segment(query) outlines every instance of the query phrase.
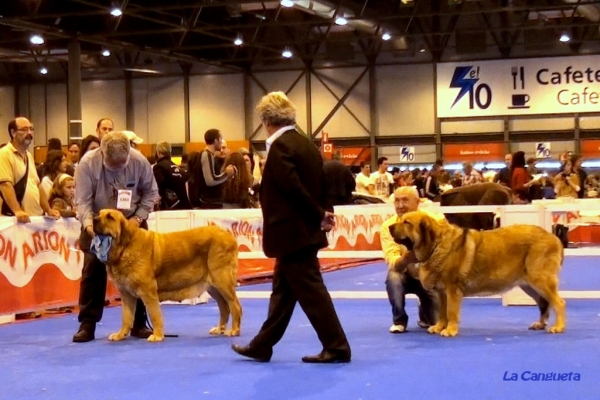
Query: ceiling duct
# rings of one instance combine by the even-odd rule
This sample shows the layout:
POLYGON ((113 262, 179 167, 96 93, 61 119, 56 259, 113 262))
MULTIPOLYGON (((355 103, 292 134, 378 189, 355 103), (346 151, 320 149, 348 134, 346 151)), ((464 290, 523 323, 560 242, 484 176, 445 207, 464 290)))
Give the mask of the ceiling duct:
MULTIPOLYGON (((332 19, 336 13, 337 5, 331 3, 326 0, 296 0, 294 3, 294 8, 311 14, 319 16, 325 19, 332 19)), ((381 35, 383 27, 372 21, 365 19, 354 19, 355 13, 350 9, 343 7, 339 7, 337 16, 343 16, 348 19, 347 25, 345 26, 374 35, 381 35)), ((408 50, 407 42, 402 37, 402 40, 394 40, 392 43, 397 50, 408 50)), ((395 35, 393 31, 388 32, 393 35, 395 35)))
MULTIPOLYGON (((600 22, 600 6, 595 4, 583 4, 585 5, 580 5, 576 7, 575 12, 579 15, 593 22, 600 22)), ((566 3, 571 4, 576 4, 580 3, 580 0, 562 0, 566 3)), ((600 26, 599 31, 600 33, 600 26)))

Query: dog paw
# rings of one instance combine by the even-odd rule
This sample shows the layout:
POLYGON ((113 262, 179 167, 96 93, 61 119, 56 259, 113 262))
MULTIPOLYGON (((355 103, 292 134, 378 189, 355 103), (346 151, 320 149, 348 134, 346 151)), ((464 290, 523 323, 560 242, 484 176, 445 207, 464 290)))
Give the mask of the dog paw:
POLYGON ((108 340, 111 341, 120 341, 126 338, 126 334, 122 334, 121 332, 117 332, 109 335, 108 340))
POLYGON ((458 334, 458 330, 456 328, 452 328, 448 327, 449 328, 443 329, 440 333, 440 335, 444 337, 453 337, 457 335, 458 334))
POLYGON ((549 333, 562 333, 565 331, 565 327, 563 326, 553 326, 547 329, 548 334, 549 333))
POLYGON ((530 325, 529 330, 541 330, 545 329, 546 325, 547 324, 537 321, 530 325))
POLYGON ((428 329, 428 333, 433 334, 438 334, 442 332, 444 330, 445 326, 445 325, 437 323, 438 324, 429 327, 428 329))
POLYGON ((210 335, 222 335, 226 333, 225 331, 225 327, 219 326, 218 326, 210 329, 209 332, 210 335))
POLYGON ((239 329, 233 330, 235 329, 231 329, 224 332, 224 335, 227 336, 231 337, 236 336, 240 336, 240 331, 239 329))
POLYGON ((149 342, 159 342, 163 341, 164 337, 164 336, 161 335, 161 336, 153 334, 147 338, 148 343, 149 342))

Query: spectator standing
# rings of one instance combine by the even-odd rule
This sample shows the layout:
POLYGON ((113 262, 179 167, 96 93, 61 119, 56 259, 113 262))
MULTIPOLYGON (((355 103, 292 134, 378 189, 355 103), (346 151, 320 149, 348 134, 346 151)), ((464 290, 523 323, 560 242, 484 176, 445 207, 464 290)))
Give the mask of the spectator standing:
POLYGON ((371 169, 370 165, 361 160, 360 165, 360 173, 357 174, 356 179, 356 191, 361 194, 375 195, 375 190, 374 185, 371 178, 371 169))
POLYGON ((325 187, 327 195, 327 204, 331 206, 352 204, 352 194, 356 188, 356 182, 349 168, 341 162, 341 156, 338 151, 333 155, 333 159, 325 162, 323 167, 325 187))
POLYGON ((163 141, 156 144, 156 162, 152 167, 161 199, 159 208, 162 210, 187 210, 192 209, 187 193, 186 186, 186 181, 183 170, 172 161, 171 156, 171 145, 167 142, 163 141))
POLYGON ((387 199, 390 195, 390 187, 394 181, 392 175, 387 171, 388 165, 388 161, 387 157, 378 157, 378 170, 370 175, 370 178, 374 188, 375 195, 383 199, 387 199))
POLYGON ((584 184, 587 180, 587 173, 582 169, 582 165, 583 159, 581 155, 577 154, 572 154, 570 158, 572 165, 572 169, 573 173, 577 174, 579 179, 580 185, 580 189, 578 192, 578 198, 585 198, 585 189, 584 184))
POLYGON ((54 217, 59 217, 59 212, 51 209, 36 170, 33 156, 28 149, 33 140, 34 128, 31 122, 27 118, 19 117, 10 121, 8 125, 8 132, 11 140, 8 144, 0 149, 0 193, 3 200, 1 214, 16 217, 19 223, 30 223, 30 216, 41 216, 45 213, 54 217))

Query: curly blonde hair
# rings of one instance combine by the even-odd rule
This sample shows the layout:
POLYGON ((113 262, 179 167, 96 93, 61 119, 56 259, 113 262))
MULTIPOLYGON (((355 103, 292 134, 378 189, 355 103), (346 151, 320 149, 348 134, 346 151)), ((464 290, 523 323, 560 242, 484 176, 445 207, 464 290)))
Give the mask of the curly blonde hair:
POLYGON ((256 108, 262 122, 274 126, 286 126, 295 124, 296 116, 296 108, 287 97, 285 93, 278 91, 280 92, 272 92, 262 97, 256 108))

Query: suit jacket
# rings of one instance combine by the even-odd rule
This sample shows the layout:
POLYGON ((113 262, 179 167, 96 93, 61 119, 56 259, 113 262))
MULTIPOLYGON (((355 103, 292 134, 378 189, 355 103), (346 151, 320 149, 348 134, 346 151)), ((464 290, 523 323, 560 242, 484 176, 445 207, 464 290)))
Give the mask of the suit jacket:
POLYGON ((268 257, 278 258, 306 248, 322 248, 328 246, 326 235, 320 228, 326 206, 324 187, 323 161, 317 148, 304 136, 292 129, 281 135, 270 147, 264 169, 260 190, 260 199, 263 217, 263 250, 268 257))

